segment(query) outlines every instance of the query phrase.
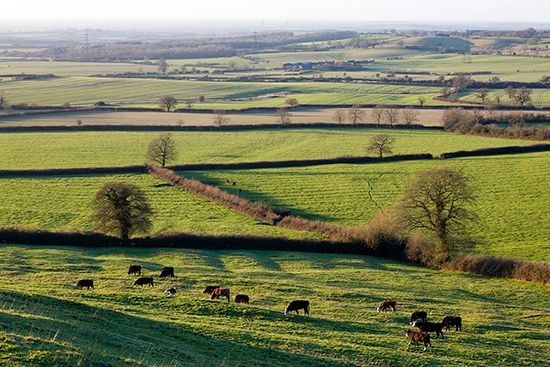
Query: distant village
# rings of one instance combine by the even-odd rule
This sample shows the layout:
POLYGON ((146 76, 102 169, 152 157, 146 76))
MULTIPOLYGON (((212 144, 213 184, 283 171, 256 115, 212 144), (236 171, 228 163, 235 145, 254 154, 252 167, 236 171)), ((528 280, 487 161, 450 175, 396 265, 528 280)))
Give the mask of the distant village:
POLYGON ((283 68, 288 71, 305 71, 309 70, 330 71, 356 71, 364 69, 367 66, 375 64, 375 59, 368 59, 366 60, 358 61, 354 60, 344 61, 334 61, 312 62, 291 62, 283 64, 283 68))

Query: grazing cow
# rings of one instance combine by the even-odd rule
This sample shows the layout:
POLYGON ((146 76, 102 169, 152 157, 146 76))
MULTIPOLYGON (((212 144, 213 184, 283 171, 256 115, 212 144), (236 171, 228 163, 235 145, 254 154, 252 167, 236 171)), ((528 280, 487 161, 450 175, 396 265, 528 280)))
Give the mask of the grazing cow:
POLYGON ((236 182, 232 182, 232 186, 236 186, 236 182))
POLYGON ((129 269, 128 270, 128 275, 141 275, 141 271, 142 269, 141 265, 130 265, 129 269))
POLYGON ((309 317, 309 305, 310 305, 309 301, 305 300, 295 300, 291 302, 290 303, 283 314, 288 315, 290 312, 295 311, 298 316, 299 314, 299 310, 303 309, 304 311, 304 315, 308 317, 309 317))
POLYGON ((237 294, 235 297, 235 303, 243 303, 248 304, 249 302, 249 296, 247 295, 241 294, 237 294))
POLYGON ((415 321, 426 322, 427 320, 427 312, 423 311, 416 311, 411 314, 411 318, 410 325, 412 325, 415 321))
POLYGON ((378 312, 386 311, 389 309, 393 312, 397 311, 396 310, 396 301, 387 300, 383 300, 379 305, 377 309, 378 312))
POLYGON ((462 319, 461 317, 447 316, 443 319, 442 323, 448 332, 449 331, 451 326, 455 326, 455 331, 461 331, 462 327, 462 319))
POLYGON ((174 277, 174 267, 163 267, 163 269, 162 269, 159 277, 162 278, 170 276, 170 277, 174 277))
POLYGON ((211 294, 211 299, 213 300, 222 297, 227 297, 228 303, 230 302, 230 290, 227 288, 215 288, 211 294))
POLYGON ((430 335, 425 333, 409 330, 407 330, 405 334, 410 340, 407 346, 411 346, 409 345, 414 342, 417 346, 419 342, 422 342, 424 346, 423 351, 427 351, 426 350, 428 347, 431 352, 431 344, 430 335))
POLYGON ((419 328, 421 332, 425 333, 430 332, 435 332, 436 334, 436 340, 440 334, 443 339, 443 325, 444 324, 440 323, 422 322, 414 321, 412 325, 419 328))
POLYGON ((154 286, 154 282, 152 277, 140 277, 142 278, 138 278, 133 284, 133 286, 142 286, 147 284, 152 287, 154 286))
POLYGON ((164 291, 165 294, 168 294, 172 296, 176 294, 177 291, 175 287, 173 287, 164 291))
POLYGON ((90 287, 92 289, 94 289, 94 287, 93 280, 85 279, 78 281, 77 286, 78 288, 83 289, 85 286, 89 291, 90 287))
POLYGON ((217 289, 221 287, 219 286, 207 286, 203 292, 205 294, 209 294, 211 295, 215 289, 217 289))

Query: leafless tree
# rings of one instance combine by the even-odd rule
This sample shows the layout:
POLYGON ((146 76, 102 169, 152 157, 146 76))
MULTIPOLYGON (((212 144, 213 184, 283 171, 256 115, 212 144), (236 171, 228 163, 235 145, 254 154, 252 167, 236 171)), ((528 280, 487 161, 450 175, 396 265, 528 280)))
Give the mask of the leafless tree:
POLYGON ((4 110, 8 109, 8 102, 6 98, 5 98, 3 94, 0 94, 0 110, 4 110))
POLYGON ((373 108, 371 114, 373 119, 376 123, 379 127, 381 123, 384 115, 385 113, 385 109, 381 106, 375 106, 377 107, 373 108))
POLYGON ((513 97, 514 97, 515 101, 521 106, 523 106, 527 103, 531 101, 531 98, 532 90, 525 87, 524 87, 517 89, 513 97))
POLYGON ((486 88, 482 88, 478 90, 473 94, 478 98, 482 100, 480 101, 484 104, 489 94, 489 90, 486 88))
POLYGON ((419 120, 418 115, 419 117, 419 112, 413 108, 409 107, 402 110, 402 117, 405 124, 409 126, 417 123, 419 120))
POLYGON ((384 134, 377 134, 372 137, 369 143, 365 148, 368 152, 376 152, 379 158, 383 158, 383 155, 392 153, 394 140, 391 136, 384 134))
POLYGON ((175 97, 174 96, 166 95, 168 96, 163 96, 160 100, 160 107, 167 111, 165 112, 170 112, 172 108, 173 108, 177 105, 177 101, 175 97))
POLYGON ((151 141, 148 147, 146 157, 148 161, 156 163, 165 168, 166 164, 176 159, 178 154, 176 144, 173 138, 170 134, 163 134, 156 138, 151 141))
POLYGON ((285 104, 291 107, 297 106, 299 103, 298 99, 294 98, 289 98, 285 100, 285 104))
POLYGON ((426 102, 426 97, 422 96, 420 96, 419 98, 418 96, 418 101, 421 109, 422 108, 423 108, 426 102))
POLYGON ((455 232, 463 231, 467 222, 476 218, 475 214, 469 211, 469 207, 476 199, 475 191, 462 171, 452 168, 443 167, 424 171, 409 185, 402 203, 403 215, 410 229, 423 229, 433 233, 438 239, 437 251, 441 254, 450 254, 454 246, 453 236, 455 232))
POLYGON ((158 70, 162 73, 166 73, 166 72, 168 68, 168 64, 165 59, 162 59, 158 61, 158 70))
POLYGON ((193 106, 193 102, 192 100, 188 100, 184 103, 186 103, 186 106, 188 110, 191 110, 193 106))
POLYGON ((345 121, 346 117, 346 113, 342 110, 335 110, 332 116, 332 120, 338 123, 338 124, 342 124, 345 121))
POLYGON ((226 116, 226 111, 222 110, 217 110, 216 112, 215 110, 215 115, 213 119, 213 122, 219 127, 221 127, 226 124, 230 121, 230 118, 226 116))
POLYGON ((281 124, 282 125, 287 125, 291 123, 291 119, 292 115, 291 114, 288 110, 287 108, 280 108, 277 110, 277 114, 278 120, 281 124))
POLYGON ((364 112, 359 106, 355 105, 349 110, 348 114, 349 118, 353 125, 356 125, 357 123, 362 121, 364 116, 364 112))
POLYGON ((390 127, 393 127, 393 125, 398 123, 399 117, 399 109, 393 108, 389 108, 385 110, 385 113, 386 123, 390 125, 390 127))

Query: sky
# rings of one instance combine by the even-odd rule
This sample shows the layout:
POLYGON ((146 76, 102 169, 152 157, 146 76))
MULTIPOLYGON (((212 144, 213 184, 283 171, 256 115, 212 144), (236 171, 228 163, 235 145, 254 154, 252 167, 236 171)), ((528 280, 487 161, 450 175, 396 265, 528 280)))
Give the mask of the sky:
POLYGON ((339 0, 335 1, 321 0, 171 0, 2 0, 0 11, 0 24, 19 19, 34 19, 44 21, 62 20, 73 21, 80 19, 93 20, 196 20, 207 19, 211 20, 230 19, 255 20, 297 20, 320 21, 324 20, 341 21, 381 21, 432 22, 538 22, 550 23, 550 0, 452 0, 339 0))

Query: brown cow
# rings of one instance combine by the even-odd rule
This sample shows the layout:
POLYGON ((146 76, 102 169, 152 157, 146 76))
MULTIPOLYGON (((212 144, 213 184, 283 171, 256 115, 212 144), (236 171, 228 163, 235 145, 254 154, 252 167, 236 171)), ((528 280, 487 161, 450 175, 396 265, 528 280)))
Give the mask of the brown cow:
POLYGON ((142 269, 141 265, 130 265, 129 269, 128 270, 128 275, 141 275, 141 271, 142 269))
POLYGON ((205 294, 209 294, 211 295, 214 290, 220 288, 220 286, 207 286, 203 292, 205 294))
POLYGON ((235 303, 243 303, 248 304, 249 302, 249 296, 247 295, 241 294, 237 294, 235 297, 235 303))
POLYGON ((309 308, 310 302, 306 300, 295 300, 291 302, 290 303, 283 314, 288 315, 290 312, 295 311, 298 316, 299 314, 299 310, 303 309, 304 311, 304 315, 308 317, 309 317, 309 308))
POLYGON ((89 291, 90 287, 92 289, 94 289, 94 287, 93 280, 85 279, 78 281, 77 286, 78 288, 83 289, 85 286, 89 291))
POLYGON ((215 289, 214 289, 211 295, 211 299, 213 300, 222 297, 227 297, 228 303, 230 302, 230 290, 227 288, 217 288, 215 289))
POLYGON ((442 323, 445 328, 449 331, 451 326, 455 326, 455 331, 461 331, 462 325, 462 319, 461 317, 447 316, 443 319, 442 323))
POLYGON ((428 347, 431 352, 431 342, 430 335, 425 333, 418 332, 410 330, 407 330, 405 334, 410 340, 407 346, 411 346, 409 345, 414 342, 417 346, 419 342, 422 342, 424 346, 423 351, 427 351, 426 350, 428 347))
POLYGON ((154 286, 154 282, 152 277, 140 277, 142 278, 138 278, 133 284, 133 286, 142 286, 147 284, 152 287, 154 286))
POLYGON ((383 300, 379 305, 377 309, 377 312, 387 311, 389 309, 393 312, 397 311, 396 310, 396 301, 387 300, 383 300))
POLYGON ((419 328, 421 332, 425 333, 430 332, 435 332, 436 334, 436 340, 440 334, 443 339, 443 334, 442 330, 443 328, 443 324, 441 323, 424 322, 414 321, 412 325, 419 328))
POLYGON ((162 269, 159 277, 162 278, 170 276, 170 277, 174 277, 174 267, 163 267, 163 269, 162 269))

